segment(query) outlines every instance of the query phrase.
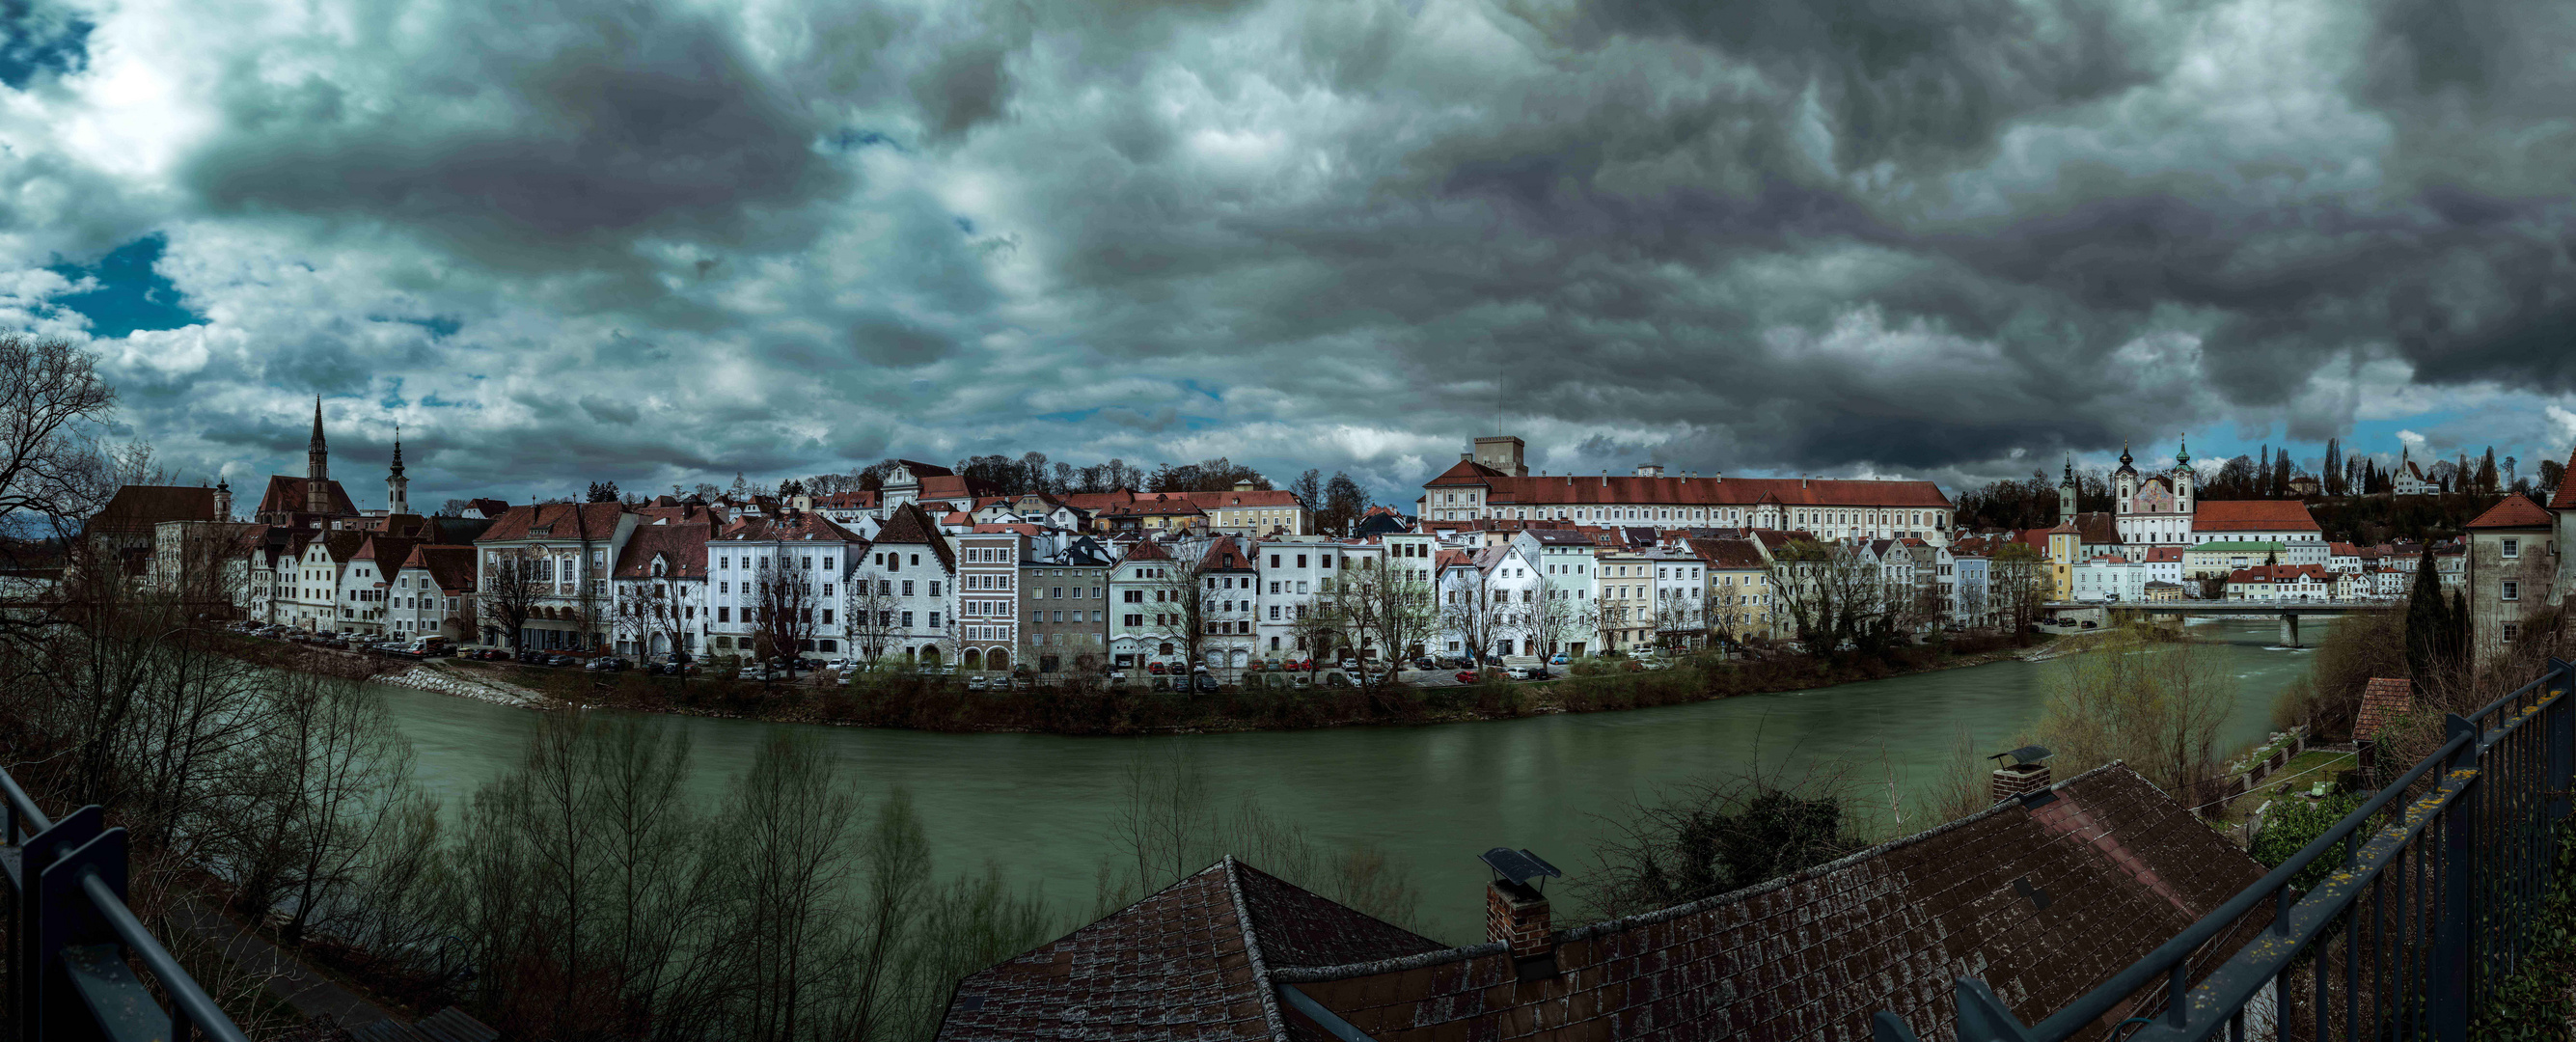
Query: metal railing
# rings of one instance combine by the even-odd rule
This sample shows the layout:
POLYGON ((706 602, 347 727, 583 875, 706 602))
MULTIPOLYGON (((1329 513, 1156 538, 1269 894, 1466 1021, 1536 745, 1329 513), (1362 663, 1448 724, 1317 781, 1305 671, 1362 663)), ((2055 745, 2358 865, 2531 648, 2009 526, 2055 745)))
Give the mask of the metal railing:
POLYGON ((104 826, 103 808, 87 805, 57 822, 48 819, 13 779, 0 771, 0 801, 6 804, 5 845, 0 845, 0 873, 9 881, 7 965, 8 1028, 16 1039, 185 1040, 201 1038, 225 1042, 246 1042, 246 1036, 151 934, 125 903, 127 880, 126 829, 104 826), (142 965, 170 1002, 166 1011, 128 961, 142 965))
MULTIPOLYGON (((2103 1035, 2102 1022, 2119 1014, 2107 1036, 2126 1042, 2193 1042, 2214 1037, 2292 1039, 2425 1038, 2460 1042, 2496 987, 2519 969, 2547 886, 2560 825, 2569 816, 2571 768, 2576 768, 2576 708, 2567 697, 2576 666, 2554 657, 2541 677, 2469 716, 2447 715, 2448 741, 2267 875, 2105 983, 2033 1026, 2023 1026, 1988 986, 1972 977, 1957 981, 1955 1036, 1961 1042, 2050 1042, 2103 1035), (2198 951, 2267 903, 2273 917, 2257 937, 2233 953, 2198 951), (2334 870, 2302 896, 2291 881, 2320 861, 2334 870)), ((1876 1042, 1915 1042, 1911 1028, 1893 1013, 1880 1012, 1872 1024, 1876 1042)))

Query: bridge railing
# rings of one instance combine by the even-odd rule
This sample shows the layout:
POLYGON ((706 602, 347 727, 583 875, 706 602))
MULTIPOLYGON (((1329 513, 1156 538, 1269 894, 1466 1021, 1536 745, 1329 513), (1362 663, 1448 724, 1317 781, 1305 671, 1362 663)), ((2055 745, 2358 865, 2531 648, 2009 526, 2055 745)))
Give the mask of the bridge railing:
POLYGON ((166 1039, 247 1042, 245 1035, 147 929, 125 902, 127 883, 126 830, 104 826, 103 809, 93 804, 52 822, 5 771, 0 771, 0 802, 6 806, 6 831, 0 834, 0 873, 8 882, 7 1021, 14 1039, 89 1039, 134 1042, 166 1039), (170 1004, 166 1010, 131 964, 141 964, 170 1004))
MULTIPOLYGON (((2117 1010, 2122 1018, 2110 1035, 2126 1042, 2194 1042, 2224 1034, 2229 1039, 2425 1038, 2461 1042, 2499 984, 2520 969, 2547 885, 2560 827, 2570 813, 2571 768, 2576 768, 2576 709, 2567 696, 2576 666, 2554 658, 2540 678, 2468 716, 2447 716, 2447 742, 2271 872, 2142 959, 2036 1025, 2024 1026, 1984 983, 1969 977, 1957 981, 1955 1036, 1961 1042, 2050 1042, 2101 1035, 2101 1023, 2117 1010), (2198 951, 2246 915, 2268 905, 2273 919, 2260 936, 2233 953, 2198 951), (2291 880, 2320 862, 2336 869, 2304 895, 2291 889, 2291 880)), ((1873 1022, 1876 1042, 1915 1042, 1910 1026, 1884 1011, 1873 1022)))

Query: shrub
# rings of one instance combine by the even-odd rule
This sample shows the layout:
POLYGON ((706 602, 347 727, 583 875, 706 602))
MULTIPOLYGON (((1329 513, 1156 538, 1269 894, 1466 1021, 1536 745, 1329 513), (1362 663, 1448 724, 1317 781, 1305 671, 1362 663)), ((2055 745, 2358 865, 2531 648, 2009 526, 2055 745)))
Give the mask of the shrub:
MULTIPOLYGON (((2264 813, 2262 826, 2247 853, 2267 868, 2279 867, 2365 801, 2364 793, 2337 793, 2315 802, 2302 798, 2276 798, 2264 813)), ((2291 879, 2291 885, 2303 892, 2312 888, 2343 866, 2341 856, 2321 856, 2291 879)))

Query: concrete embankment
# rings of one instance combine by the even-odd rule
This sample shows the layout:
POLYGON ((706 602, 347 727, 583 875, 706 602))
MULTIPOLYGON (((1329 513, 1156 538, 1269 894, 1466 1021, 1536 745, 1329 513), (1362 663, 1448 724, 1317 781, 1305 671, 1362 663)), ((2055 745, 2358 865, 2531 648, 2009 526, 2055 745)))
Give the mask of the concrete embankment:
POLYGON ((468 675, 461 671, 444 670, 425 663, 382 674, 372 678, 378 682, 408 687, 431 692, 522 708, 552 708, 558 705, 556 701, 529 689, 501 681, 468 675))

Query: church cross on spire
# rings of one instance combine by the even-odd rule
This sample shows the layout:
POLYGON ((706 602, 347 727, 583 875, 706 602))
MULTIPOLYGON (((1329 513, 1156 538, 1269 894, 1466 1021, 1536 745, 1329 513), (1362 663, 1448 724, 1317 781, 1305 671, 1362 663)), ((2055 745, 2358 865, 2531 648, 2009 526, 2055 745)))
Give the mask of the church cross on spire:
POLYGON ((325 444, 323 427, 322 406, 321 396, 317 394, 310 443, 311 448, 323 448, 325 444))

